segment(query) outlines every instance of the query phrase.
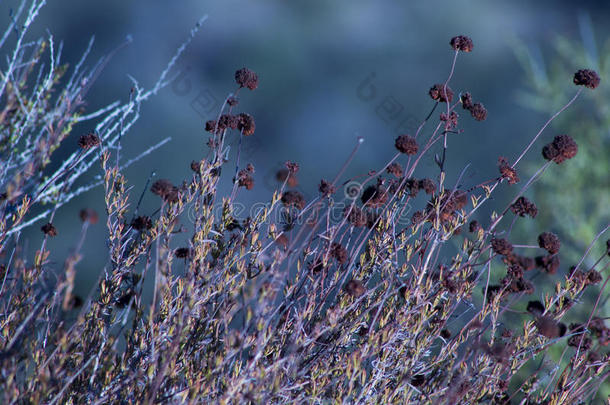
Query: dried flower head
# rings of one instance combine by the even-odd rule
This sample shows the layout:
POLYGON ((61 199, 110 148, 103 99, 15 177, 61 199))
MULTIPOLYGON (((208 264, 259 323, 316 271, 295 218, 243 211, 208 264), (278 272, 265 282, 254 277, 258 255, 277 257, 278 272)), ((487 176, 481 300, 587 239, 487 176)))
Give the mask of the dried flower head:
POLYGON ((319 190, 322 195, 326 197, 329 197, 336 192, 336 188, 329 182, 323 179, 322 179, 319 186, 319 190))
POLYGON ((559 238, 555 234, 548 232, 542 232, 538 237, 538 243, 540 247, 546 250, 551 254, 555 254, 559 251, 561 244, 559 238))
POLYGON ((592 285, 600 283, 600 282, 604 280, 600 273, 596 270, 592 269, 593 270, 589 270, 586 274, 586 284, 588 285, 592 285))
POLYGON ((543 157, 547 160, 551 160, 558 164, 559 164, 566 160, 574 157, 577 153, 578 147, 574 140, 570 136, 566 135, 557 135, 552 142, 544 146, 542 151, 543 157))
POLYGON ((275 176, 277 181, 280 182, 286 182, 286 184, 290 187, 294 188, 295 187, 299 184, 298 179, 295 174, 284 168, 277 171, 275 176))
POLYGON ((151 192, 159 196, 166 202, 170 203, 174 203, 178 201, 178 188, 173 185, 169 180, 163 179, 155 181, 151 187, 151 192))
POLYGON ((540 268, 544 271, 550 274, 555 274, 559 267, 560 263, 559 259, 557 255, 548 255, 544 256, 539 256, 535 258, 536 266, 540 268))
POLYGON ((244 67, 244 68, 237 70, 235 74, 235 79, 240 88, 246 87, 251 90, 257 89, 258 85, 258 78, 257 74, 250 70, 244 67))
POLYGON ((84 209, 83 209, 79 212, 79 216, 81 220, 81 221, 90 223, 91 224, 96 224, 98 221, 98 215, 95 210, 88 208, 84 209))
POLYGON ((582 69, 577 71, 574 75, 573 82, 577 85, 581 85, 591 89, 595 89, 599 84, 601 80, 598 74, 594 70, 586 69, 582 69))
POLYGON ((239 100, 237 97, 233 96, 229 96, 227 99, 227 104, 232 107, 238 105, 239 101, 239 100))
POLYGON ((463 109, 470 110, 473 108, 473 102, 471 94, 468 92, 466 92, 461 94, 460 99, 462 106, 463 109))
POLYGON ((499 170, 501 174, 501 177, 507 179, 509 184, 515 184, 519 182, 519 178, 515 169, 511 167, 506 158, 500 157, 498 161, 499 170))
POLYGON ((402 166, 398 163, 396 162, 392 162, 386 169, 387 173, 391 174, 398 178, 402 177, 403 175, 403 170, 402 166))
POLYGON ((387 189, 382 185, 371 185, 364 190, 361 197, 362 204, 371 207, 380 207, 384 205, 387 201, 389 197, 387 189))
POLYGON ((205 131, 210 132, 214 132, 217 127, 217 124, 215 120, 207 120, 205 124, 205 131))
POLYGON ((458 123, 458 114, 453 111, 452 110, 449 114, 445 113, 441 113, 440 116, 440 120, 446 123, 444 127, 446 131, 449 131, 457 127, 458 123))
POLYGON ((298 191, 289 190, 283 193, 281 199, 282 203, 286 206, 291 207, 295 207, 302 210, 305 207, 306 203, 304 196, 298 191))
POLYGON ((478 221, 474 220, 469 223, 469 232, 477 232, 480 228, 481 230, 481 226, 478 221))
POLYGON ((397 150, 408 155, 413 155, 417 153, 418 149, 418 145, 416 139, 409 135, 405 134, 397 137, 395 141, 395 146, 397 150))
POLYGON ((483 105, 483 104, 479 103, 475 103, 470 110, 472 116, 475 120, 479 121, 483 121, 486 119, 487 115, 487 111, 483 105))
POLYGON ((331 256, 336 259, 339 264, 344 264, 348 262, 349 258, 349 254, 346 248, 341 245, 341 244, 334 242, 333 242, 331 246, 330 253, 331 256))
POLYGON ((292 174, 296 174, 299 170, 300 167, 299 167, 298 163, 290 161, 286 161, 285 164, 286 169, 292 174))
POLYGON ((365 293, 365 291, 366 291, 364 286, 360 281, 352 279, 347 283, 345 287, 345 291, 350 295, 356 297, 358 297, 365 293))
POLYGON ((467 52, 471 52, 473 48, 473 42, 471 38, 467 36, 461 35, 453 37, 450 41, 451 48, 458 51, 467 52))
POLYGON ((430 88, 429 93, 430 97, 434 100, 440 102, 451 102, 453 98, 453 91, 447 85, 441 84, 436 84, 430 88))
POLYGON ((536 316, 539 316, 543 314, 545 310, 544 306, 540 301, 536 300, 534 301, 529 301, 527 305, 527 312, 528 312, 536 316))
POLYGON ((534 219, 538 212, 536 205, 523 196, 521 196, 512 204, 510 208, 512 212, 516 215, 523 217, 527 215, 534 219))
POLYGON ((418 181, 418 187, 420 190, 424 190, 426 194, 430 195, 434 194, 435 190, 436 190, 436 186, 432 180, 427 178, 425 178, 418 181))
POLYGON ((220 130, 231 129, 237 129, 238 126, 240 121, 239 117, 231 115, 232 114, 225 114, 221 115, 218 121, 218 127, 220 130))
POLYGON ((250 115, 246 113, 241 113, 237 116, 239 121, 237 127, 238 130, 242 131, 243 135, 246 136, 252 135, 255 131, 255 127, 256 129, 254 118, 250 115))
POLYGON ((556 338, 564 336, 567 330, 566 325, 560 322, 555 321, 552 317, 543 316, 537 318, 535 322, 537 328, 540 334, 548 338, 556 338))
POLYGON ((141 231, 151 229, 153 225, 152 222, 151 218, 147 216, 138 216, 132 220, 131 224, 130 224, 132 228, 138 231, 141 231))
POLYGON ((181 247, 183 248, 177 248, 174 252, 175 257, 178 258, 184 258, 184 259, 192 257, 192 256, 194 252, 190 248, 186 247, 181 247))
POLYGON ((497 238, 493 238, 491 241, 491 245, 492 249, 496 254, 503 255, 508 255, 512 253, 513 247, 511 243, 508 240, 504 239, 497 238))
POLYGON ((57 235, 58 233, 56 229, 52 223, 47 223, 41 227, 41 231, 46 235, 52 237, 58 236, 57 235))
POLYGON ((101 142, 100 138, 95 134, 92 131, 91 133, 84 135, 80 136, 78 143, 79 147, 82 149, 90 149, 99 145, 101 142))
POLYGON ((252 174, 254 171, 253 166, 249 165, 248 167, 239 171, 237 177, 238 186, 246 188, 247 190, 251 190, 253 188, 254 184, 254 180, 252 176, 252 174))

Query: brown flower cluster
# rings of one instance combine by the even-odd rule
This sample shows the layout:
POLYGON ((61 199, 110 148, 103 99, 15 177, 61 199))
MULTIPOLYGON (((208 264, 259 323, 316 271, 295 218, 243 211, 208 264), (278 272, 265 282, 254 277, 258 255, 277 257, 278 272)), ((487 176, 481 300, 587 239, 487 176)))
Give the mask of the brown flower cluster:
POLYGON ((179 191, 177 187, 172 184, 169 180, 165 179, 161 179, 156 181, 155 181, 151 187, 151 192, 159 196, 166 202, 170 203, 174 203, 178 201, 178 197, 179 191))
POLYGON ((349 258, 349 254, 346 248, 344 247, 339 243, 333 242, 331 246, 330 253, 331 256, 340 264, 344 264, 348 262, 349 258))
POLYGON ((538 237, 538 243, 540 247, 546 250, 551 254, 555 254, 559 252, 560 246, 561 244, 559 238, 555 234, 548 232, 542 232, 538 237))
POLYGON ((254 185, 254 180, 252 176, 255 172, 253 164, 248 164, 245 169, 239 170, 237 178, 238 186, 244 187, 248 190, 252 189, 254 185))
POLYGON ((207 132, 218 133, 228 129, 236 129, 242 132, 246 136, 252 135, 256 129, 254 118, 250 115, 246 113, 241 113, 237 115, 225 114, 221 115, 218 121, 212 120, 207 121, 205 125, 205 129, 207 132))
POLYGON ((538 212, 536 205, 525 197, 521 196, 510 206, 511 211, 516 215, 523 217, 527 215, 531 217, 531 218, 535 218, 538 212))
POLYGON ((467 36, 461 35, 451 38, 450 42, 450 46, 455 50, 465 52, 471 52, 473 48, 473 42, 471 38, 467 36))
POLYGON ((453 98, 454 93, 447 85, 441 84, 435 84, 430 88, 429 93, 430 97, 434 100, 440 102, 451 102, 453 98))
POLYGON ((471 115, 475 120, 480 121, 484 121, 487 116, 487 111, 484 106, 484 105, 478 102, 476 103, 473 102, 471 94, 466 92, 461 95, 460 100, 462 104, 463 109, 470 111, 471 115))
POLYGON ((509 164, 507 159, 503 157, 499 157, 498 162, 499 170, 501 174, 501 178, 507 179, 509 184, 515 184, 519 182, 519 178, 515 169, 509 164))
POLYGON ((468 202, 468 196, 466 192, 458 190, 456 191, 447 191, 441 197, 435 196, 428 202, 425 213, 425 219, 432 222, 436 217, 437 211, 436 206, 439 205, 439 218, 442 223, 449 222, 454 219, 457 211, 465 207, 468 202))
POLYGON ((418 150, 418 145, 416 139, 407 134, 405 134, 397 137, 395 141, 395 146, 398 151, 405 154, 410 155, 415 155, 418 150))
POLYGON ((299 183, 295 173, 290 171, 290 170, 285 168, 277 171, 275 177, 277 181, 282 183, 286 182, 287 186, 290 187, 296 187, 299 183))
POLYGON ((361 196, 361 200, 363 205, 371 207, 381 207, 387 202, 389 198, 389 194, 387 189, 381 183, 376 185, 372 185, 366 188, 363 192, 361 196))
POLYGON ((85 150, 93 148, 97 146, 101 143, 101 142, 100 138, 94 133, 92 132, 85 135, 80 136, 79 141, 78 139, 78 144, 80 148, 85 150))
POLYGON ((511 243, 506 239, 498 238, 493 238, 491 241, 491 247, 494 253, 504 256, 510 255, 512 253, 513 247, 511 243))
POLYGON ((46 235, 52 237, 58 236, 57 235, 58 233, 56 228, 55 227, 52 223, 47 223, 41 227, 41 231, 46 235))
POLYGON ((88 208, 84 209, 82 209, 79 213, 79 217, 83 222, 87 222, 91 224, 96 224, 98 221, 98 215, 96 211, 92 209, 88 208))
POLYGON ((300 192, 292 190, 288 190, 290 191, 285 191, 282 195, 281 200, 284 205, 288 207, 295 207, 301 210, 305 207, 306 201, 304 197, 300 192))
POLYGON ((569 135, 557 135, 552 142, 544 146, 542 151, 543 157, 547 160, 551 160, 558 164, 564 162, 565 160, 573 158, 577 154, 578 148, 576 143, 569 135))
POLYGON ((319 190, 322 195, 326 197, 329 197, 336 192, 336 188, 329 182, 323 179, 322 179, 319 186, 319 190))
POLYGON ((244 68, 240 69, 235 72, 235 79, 240 88, 246 87, 251 90, 257 89, 259 81, 257 74, 250 70, 244 67, 244 68))
POLYGON ((573 82, 577 85, 581 85, 591 89, 595 89, 599 85, 601 80, 598 74, 594 70, 586 69, 582 69, 577 71, 574 75, 573 82))

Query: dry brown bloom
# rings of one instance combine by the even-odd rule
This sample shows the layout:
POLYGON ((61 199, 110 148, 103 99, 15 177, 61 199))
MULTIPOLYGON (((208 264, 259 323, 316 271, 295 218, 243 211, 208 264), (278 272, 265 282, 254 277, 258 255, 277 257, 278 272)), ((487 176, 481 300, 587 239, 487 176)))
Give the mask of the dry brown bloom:
POLYGON ((87 209, 83 209, 79 212, 79 216, 82 222, 88 222, 91 224, 96 224, 98 221, 98 215, 96 211, 92 209, 88 208, 87 209))
POLYGON ((406 134, 398 136, 395 141, 395 146, 397 150, 408 155, 413 155, 417 153, 418 149, 417 141, 412 137, 406 134))
POLYGON ((166 202, 170 203, 174 203, 178 201, 178 188, 173 185, 169 180, 165 179, 161 179, 156 181, 155 181, 151 187, 151 192, 159 196, 166 202))
POLYGON ((538 237, 538 243, 540 247, 546 250, 551 254, 555 254, 559 251, 561 244, 559 238, 555 234, 548 232, 543 232, 538 237))
POLYGON ((508 240, 499 238, 493 238, 491 241, 491 246, 494 253, 505 256, 511 254, 513 249, 512 245, 508 240))
POLYGON ((480 121, 484 121, 487 117, 487 111, 483 105, 483 104, 479 103, 475 103, 470 110, 472 116, 475 120, 480 121))
POLYGON ((555 338, 561 337, 566 334, 567 328, 563 323, 555 321, 552 317, 543 316, 537 318, 535 322, 537 328, 540 334, 550 339, 555 338))
POLYGON ((560 135, 556 136, 552 142, 544 146, 542 151, 543 157, 547 160, 551 160, 558 164, 564 162, 565 160, 573 158, 577 153, 578 147, 574 140, 570 136, 566 135, 560 135))
POLYGON ((132 228, 138 231, 141 231, 151 229, 153 225, 152 222, 151 218, 147 216, 138 216, 132 220, 131 224, 130 224, 132 228))
POLYGON ((426 194, 431 195, 435 193, 436 187, 435 183, 430 179, 426 178, 419 180, 418 184, 418 188, 422 191, 423 189, 426 194))
POLYGON ((545 256, 539 256, 535 258, 536 263, 537 267, 541 268, 544 271, 550 274, 555 274, 559 267, 560 263, 559 259, 557 255, 547 255, 545 256))
POLYGON ((290 172, 289 170, 284 168, 277 171, 275 176, 277 181, 282 183, 286 181, 287 186, 292 188, 297 187, 299 183, 295 173, 290 172))
POLYGON ((284 192, 281 198, 282 203, 287 206, 291 207, 295 207, 301 210, 305 207, 306 203, 305 199, 301 193, 297 191, 290 190, 285 192, 284 192))
POLYGON ((473 107, 473 102, 471 94, 467 92, 461 94, 460 100, 462 104, 462 108, 467 110, 471 110, 473 107))
POLYGON ((244 136, 252 135, 255 131, 256 126, 255 125, 254 118, 250 115, 245 113, 241 113, 237 116, 239 121, 237 127, 242 132, 244 136))
POLYGON ((581 85, 591 89, 595 89, 599 84, 601 80, 598 74, 594 70, 586 69, 582 69, 577 71, 574 75, 573 82, 577 85, 581 85))
POLYGON ((364 286, 360 281, 352 279, 347 283, 345 287, 345 291, 350 295, 356 297, 358 297, 365 293, 365 291, 366 291, 364 286))
POLYGON ((509 184, 515 184, 519 182, 519 178, 515 169, 511 167, 506 158, 500 157, 498 161, 499 170, 503 179, 507 179, 509 184))
POLYGON ((329 197, 336 192, 336 188, 329 182, 323 179, 322 179, 319 186, 319 190, 322 195, 326 197, 329 197))
POLYGON ((386 188, 382 185, 368 186, 363 192, 361 198, 362 204, 371 207, 380 207, 384 205, 387 201, 389 197, 389 194, 386 188))
POLYGON ((467 36, 461 35, 453 37, 450 41, 450 44, 452 48, 452 49, 464 52, 471 52, 473 48, 473 42, 471 38, 467 36))
POLYGON ((332 257, 336 259, 339 264, 344 264, 348 262, 349 258, 349 254, 346 248, 341 245, 341 244, 334 242, 331 246, 330 253, 332 257))
POLYGON ((525 197, 521 196, 510 207, 512 212, 516 215, 523 217, 527 215, 531 217, 531 218, 535 218, 538 212, 536 205, 525 197))
POLYGON ((403 170, 402 166, 398 163, 396 162, 391 163, 386 169, 387 173, 391 174, 398 178, 402 177, 403 175, 403 170))
POLYGON ((257 74, 250 70, 244 67, 244 68, 240 69, 235 72, 235 79, 240 88, 246 87, 251 90, 257 89, 259 81, 257 74))
POLYGON ((95 133, 91 132, 91 133, 84 135, 82 135, 79 139, 78 144, 81 149, 90 149, 97 146, 101 143, 100 139, 95 133))
POLYGON ((47 223, 41 227, 41 231, 46 235, 52 237, 58 236, 57 235, 58 233, 56 229, 52 223, 47 223))
POLYGON ((453 92, 448 86, 441 84, 436 84, 429 90, 429 94, 432 99, 439 102, 451 102, 453 98, 453 92))

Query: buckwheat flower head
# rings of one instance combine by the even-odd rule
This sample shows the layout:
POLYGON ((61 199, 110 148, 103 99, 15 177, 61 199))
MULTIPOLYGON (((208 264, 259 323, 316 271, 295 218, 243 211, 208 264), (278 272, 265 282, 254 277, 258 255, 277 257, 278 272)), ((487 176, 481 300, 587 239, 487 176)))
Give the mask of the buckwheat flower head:
POLYGON ((601 80, 598 74, 594 70, 586 69, 582 69, 577 71, 574 75, 573 82, 577 85, 581 85, 591 89, 595 89, 599 85, 601 80))
POLYGON ((82 135, 79 139, 78 143, 80 148, 83 149, 89 149, 99 145, 101 142, 100 138, 95 134, 92 131, 91 133, 84 135, 82 135))
POLYGON ((471 52, 473 48, 473 42, 471 38, 467 36, 461 35, 452 38, 450 42, 451 47, 455 50, 461 51, 464 52, 471 52))
POLYGON ((429 90, 429 94, 432 99, 441 102, 451 102, 453 98, 453 92, 448 86, 441 84, 436 84, 429 90))
POLYGON ((250 70, 244 67, 244 68, 237 70, 235 74, 235 79, 237 83, 241 88, 246 87, 251 90, 257 89, 258 85, 258 78, 257 74, 250 70))
POLYGON ((418 150, 418 146, 417 142, 414 138, 406 134, 398 136, 395 141, 395 146, 397 150, 408 155, 412 155, 416 154, 418 150))

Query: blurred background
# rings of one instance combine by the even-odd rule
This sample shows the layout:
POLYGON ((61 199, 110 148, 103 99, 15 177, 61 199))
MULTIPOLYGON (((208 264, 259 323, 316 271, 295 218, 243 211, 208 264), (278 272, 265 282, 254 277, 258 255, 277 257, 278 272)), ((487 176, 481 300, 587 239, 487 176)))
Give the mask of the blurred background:
MULTIPOLYGON (((75 63, 95 35, 91 65, 130 37, 134 41, 115 55, 89 93, 87 111, 95 110, 115 100, 128 101, 132 75, 144 87, 150 87, 201 16, 208 16, 201 30, 176 67, 177 81, 143 106, 141 119, 124 139, 122 155, 126 160, 169 135, 172 141, 127 169, 126 174, 134 190, 134 205, 152 172, 177 184, 191 176, 190 162, 206 156, 208 133, 204 132, 204 121, 215 118, 223 99, 235 89, 234 70, 247 66, 260 76, 259 88, 253 92, 242 90, 237 111, 251 113, 256 119, 256 134, 243 140, 241 162, 255 165, 255 189, 240 192, 240 201, 246 205, 270 199, 275 186, 275 173, 288 159, 300 164, 298 189, 308 198, 315 197, 320 178, 333 179, 360 136, 365 140, 344 178, 361 175, 380 169, 395 152, 393 144, 397 134, 412 132, 435 104, 427 95, 429 87, 447 79, 453 54, 448 40, 459 33, 472 37, 475 51, 459 55, 451 87, 455 92, 468 91, 489 110, 486 122, 476 122, 461 108, 460 126, 465 132, 449 137, 448 184, 453 184, 466 166, 461 185, 466 188, 497 175, 497 158, 502 155, 513 161, 548 117, 577 91, 571 80, 575 69, 588 67, 599 70, 603 84, 594 92, 585 90, 575 106, 542 135, 519 169, 523 183, 542 164, 541 147, 559 133, 570 133, 581 146, 581 154, 559 167, 551 166, 543 181, 526 194, 539 203, 540 217, 514 229, 524 236, 523 244, 535 244, 536 234, 547 229, 561 234, 568 261, 573 262, 608 220, 608 164, 609 146, 608 81, 609 51, 608 44, 610 1, 529 1, 493 2, 478 0, 457 2, 375 1, 326 2, 318 1, 128 1, 110 0, 99 2, 66 0, 50 2, 44 7, 30 39, 50 33, 63 42, 63 61, 75 63), (555 208, 545 211, 544 200, 555 208), (587 155, 584 143, 592 144, 587 155)), ((104 213, 101 187, 61 210, 74 215, 58 215, 56 226, 63 237, 48 241, 59 269, 67 252, 76 244, 80 227, 78 211, 86 206, 104 213)), ((107 263, 103 218, 89 233, 77 279, 77 288, 86 293, 107 263)), ((432 160, 437 147, 421 164, 415 176, 436 178, 439 170, 432 160)), ((517 190, 504 185, 489 207, 502 210, 517 190)), ((140 213, 152 213, 159 205, 159 199, 146 190, 140 213)), ((16 2, 1 2, 2 21, 6 23, 16 2)), ((36 225, 27 236, 36 245, 42 236, 36 225)), ((72 140, 93 128, 92 124, 75 129, 72 140)), ((237 138, 234 132, 229 138, 232 159, 235 155, 237 138)), ((231 173, 224 173, 224 190, 228 190, 231 173)), ((567 272, 567 262, 560 272, 567 272)))

